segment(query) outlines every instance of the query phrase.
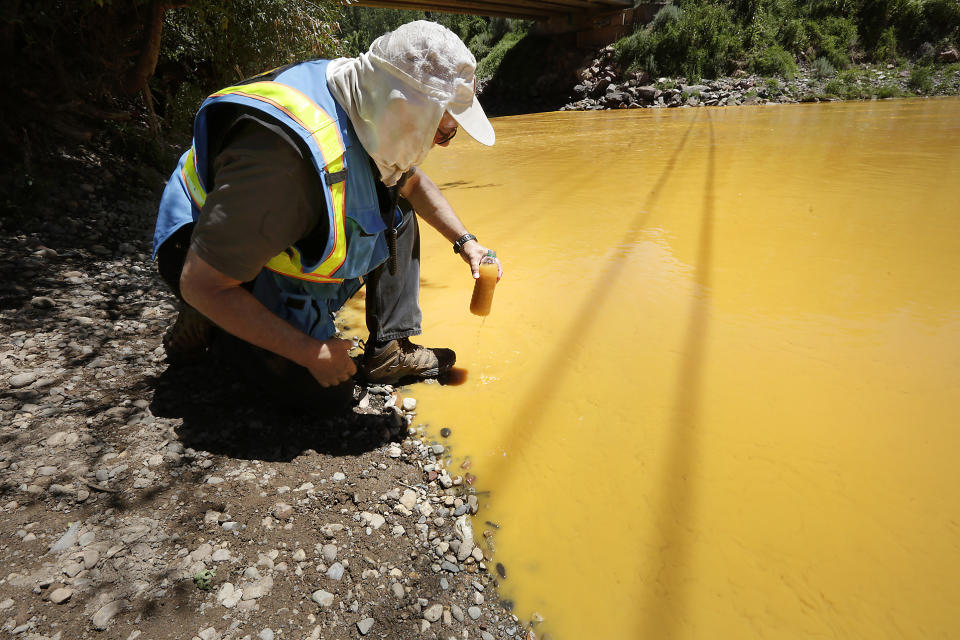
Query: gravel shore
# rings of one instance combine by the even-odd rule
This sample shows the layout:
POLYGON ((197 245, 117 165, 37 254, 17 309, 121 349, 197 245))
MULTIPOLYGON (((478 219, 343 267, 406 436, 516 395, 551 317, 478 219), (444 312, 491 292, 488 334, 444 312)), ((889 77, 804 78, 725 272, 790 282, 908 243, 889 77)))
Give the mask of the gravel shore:
POLYGON ((0 628, 17 638, 189 638, 212 639, 335 638, 537 638, 534 628, 519 621, 496 595, 497 572, 487 570, 496 524, 484 524, 481 500, 466 469, 453 465, 447 446, 429 439, 416 414, 415 387, 357 386, 354 411, 325 419, 293 413, 254 393, 209 360, 175 368, 167 365, 159 339, 175 314, 174 300, 154 270, 149 245, 161 177, 148 170, 134 170, 102 154, 86 151, 61 158, 63 180, 55 194, 12 208, 0 223, 0 504, 0 548, 6 564, 0 580, 0 628))

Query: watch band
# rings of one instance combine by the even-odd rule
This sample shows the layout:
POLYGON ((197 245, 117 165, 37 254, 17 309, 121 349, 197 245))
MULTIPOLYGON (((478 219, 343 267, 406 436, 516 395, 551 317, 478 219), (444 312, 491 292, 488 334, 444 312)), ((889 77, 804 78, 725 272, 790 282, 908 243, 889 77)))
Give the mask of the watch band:
POLYGON ((477 240, 476 236, 472 234, 467 233, 457 239, 453 244, 453 250, 455 254, 460 254, 462 248, 464 244, 471 240, 477 240))

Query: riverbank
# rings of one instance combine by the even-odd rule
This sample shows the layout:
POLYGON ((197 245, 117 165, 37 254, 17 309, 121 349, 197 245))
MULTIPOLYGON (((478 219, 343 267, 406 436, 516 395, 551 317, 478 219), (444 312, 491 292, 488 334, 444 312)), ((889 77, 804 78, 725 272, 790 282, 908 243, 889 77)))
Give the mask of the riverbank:
POLYGON ((0 628, 20 638, 115 638, 253 639, 342 637, 507 638, 529 633, 495 595, 496 576, 476 539, 493 536, 494 526, 473 532, 469 516, 481 507, 467 471, 449 467, 444 443, 431 440, 416 415, 416 387, 357 386, 353 412, 323 419, 291 413, 264 397, 255 398, 229 373, 206 361, 176 368, 166 364, 160 338, 175 315, 174 299, 160 280, 150 256, 150 240, 161 175, 118 156, 81 149, 62 156, 45 176, 19 176, 20 197, 14 198, 13 179, 6 182, 8 212, 0 222, 0 427, 0 547, 6 562, 0 581, 0 628))
POLYGON ((614 47, 601 49, 591 63, 578 71, 578 82, 573 89, 573 94, 561 110, 595 110, 625 108, 724 106, 832 101, 851 99, 865 100, 904 97, 960 95, 960 54, 952 48, 941 53, 942 64, 927 65, 905 62, 898 65, 857 65, 840 72, 828 69, 819 71, 812 65, 802 65, 796 77, 789 79, 753 75, 742 73, 735 76, 689 83, 684 77, 654 79, 641 71, 622 81, 616 64, 614 47))

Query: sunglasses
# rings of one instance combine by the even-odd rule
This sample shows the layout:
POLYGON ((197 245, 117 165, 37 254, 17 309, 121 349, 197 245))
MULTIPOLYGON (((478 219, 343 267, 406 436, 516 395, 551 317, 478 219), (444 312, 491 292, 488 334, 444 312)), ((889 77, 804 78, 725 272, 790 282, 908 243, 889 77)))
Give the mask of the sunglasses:
POLYGON ((442 132, 438 129, 434 139, 434 144, 438 145, 442 145, 448 142, 454 138, 458 130, 458 127, 454 127, 453 129, 446 133, 442 132))

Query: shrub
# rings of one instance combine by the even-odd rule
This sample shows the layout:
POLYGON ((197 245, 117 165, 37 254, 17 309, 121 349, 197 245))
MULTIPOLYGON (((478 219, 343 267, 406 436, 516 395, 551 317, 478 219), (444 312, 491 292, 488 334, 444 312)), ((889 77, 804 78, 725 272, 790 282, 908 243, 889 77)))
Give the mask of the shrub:
POLYGON ((876 95, 879 99, 902 97, 903 93, 901 89, 895 85, 882 85, 877 90, 876 95))
POLYGON ((897 40, 892 26, 883 31, 874 49, 873 56, 874 61, 879 62, 896 62, 898 58, 897 53, 897 40))
POLYGON ((915 66, 912 70, 908 82, 908 86, 915 91, 926 93, 932 91, 932 68, 924 66, 915 66))
POLYGON ((523 39, 526 34, 526 28, 521 28, 507 34, 490 50, 489 54, 480 61, 477 67, 476 74, 478 78, 489 78, 494 76, 502 61, 507 52, 523 39))
POLYGON ((785 21, 781 27, 778 39, 781 45, 787 50, 796 54, 805 51, 810 45, 810 37, 803 20, 795 18, 785 21))
POLYGON ((751 66, 754 72, 763 75, 778 75, 790 80, 796 75, 797 69, 796 63, 792 54, 782 48, 778 45, 774 45, 764 49, 751 59, 751 66))
POLYGON ((814 61, 813 67, 817 78, 827 78, 836 75, 836 70, 832 64, 825 58, 816 58, 814 61))
POLYGON ((829 16, 818 21, 808 20, 807 24, 811 37, 811 46, 815 49, 817 57, 824 57, 837 69, 845 69, 850 63, 849 53, 857 39, 857 30, 853 22, 848 19, 834 16, 829 16))
POLYGON ((615 44, 618 59, 623 67, 629 70, 645 67, 649 72, 682 75, 692 82, 704 77, 715 77, 731 71, 735 66, 734 61, 743 54, 740 29, 733 19, 731 12, 725 5, 711 3, 695 3, 690 1, 683 4, 679 12, 672 9, 660 19, 615 44))

